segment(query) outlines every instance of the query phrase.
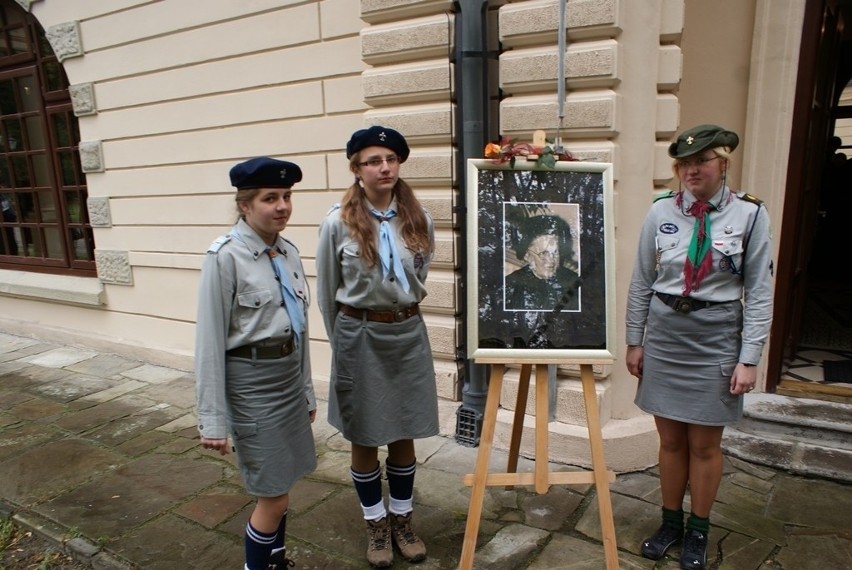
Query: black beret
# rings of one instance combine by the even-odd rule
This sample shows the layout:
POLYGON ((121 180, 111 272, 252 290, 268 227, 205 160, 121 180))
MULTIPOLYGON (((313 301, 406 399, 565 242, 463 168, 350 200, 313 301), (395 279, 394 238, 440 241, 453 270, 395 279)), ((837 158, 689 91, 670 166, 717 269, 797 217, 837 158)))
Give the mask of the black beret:
POLYGON ((406 141, 402 134, 392 129, 381 126, 372 126, 370 127, 356 131, 351 137, 346 146, 346 156, 348 160, 355 154, 366 147, 373 146, 379 146, 387 148, 395 152, 401 162, 405 162, 411 152, 406 141))
POLYGON ((232 185, 238 189, 269 188, 290 188, 296 183, 302 180, 302 173, 299 166, 291 162, 279 160, 268 157, 257 157, 234 165, 230 170, 230 180, 232 185))
POLYGON ((705 150, 720 147, 728 147, 731 152, 738 146, 739 138, 737 134, 716 125, 708 124, 694 127, 683 132, 678 137, 669 147, 669 155, 673 158, 681 158, 701 152, 705 150))
POLYGON ((538 237, 544 235, 553 235, 557 237, 557 241, 563 262, 570 256, 572 246, 570 225, 561 217, 552 215, 538 215, 526 219, 519 224, 520 236, 515 251, 516 256, 520 259, 524 258, 531 243, 538 237))

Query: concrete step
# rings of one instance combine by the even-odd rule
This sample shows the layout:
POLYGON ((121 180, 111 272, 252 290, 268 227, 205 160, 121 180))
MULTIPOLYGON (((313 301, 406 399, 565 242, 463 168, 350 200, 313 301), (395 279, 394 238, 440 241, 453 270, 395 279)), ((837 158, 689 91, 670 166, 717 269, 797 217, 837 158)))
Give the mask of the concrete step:
POLYGON ((743 419, 735 426, 725 430, 722 445, 727 454, 753 462, 787 470, 802 475, 823 477, 852 482, 852 405, 802 398, 795 398, 772 394, 750 394, 745 397, 743 419))

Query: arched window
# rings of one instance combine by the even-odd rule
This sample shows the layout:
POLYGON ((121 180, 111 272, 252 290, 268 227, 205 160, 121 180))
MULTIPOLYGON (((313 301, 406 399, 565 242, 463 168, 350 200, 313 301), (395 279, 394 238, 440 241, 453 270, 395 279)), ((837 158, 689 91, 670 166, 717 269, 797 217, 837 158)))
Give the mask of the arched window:
POLYGON ((88 219, 86 178, 82 171, 78 151, 79 135, 78 122, 73 113, 66 75, 37 21, 12 0, 0 0, 0 205, 2 212, 0 223, 0 268, 90 276, 95 274, 93 233, 88 219))

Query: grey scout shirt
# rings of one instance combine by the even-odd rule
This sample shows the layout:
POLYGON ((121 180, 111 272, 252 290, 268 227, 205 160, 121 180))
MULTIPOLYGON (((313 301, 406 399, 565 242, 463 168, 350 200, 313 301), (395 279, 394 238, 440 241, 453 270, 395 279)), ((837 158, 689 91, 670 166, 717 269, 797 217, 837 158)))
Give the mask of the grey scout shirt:
MULTIPOLYGON (((421 301, 428 295, 425 284, 432 257, 424 252, 413 252, 407 248, 401 235, 399 217, 391 218, 389 223, 395 239, 410 286, 410 291, 406 293, 395 278, 385 280, 380 267, 369 267, 361 260, 358 243, 340 217, 341 207, 336 203, 321 222, 316 260, 317 282, 317 300, 328 336, 332 337, 339 303, 362 309, 379 310, 397 310, 421 301)), ((432 217, 425 210, 430 242, 434 252, 434 231, 432 217)), ((398 209, 395 198, 389 207, 398 209)), ((377 237, 379 221, 375 220, 377 237)))
MULTIPOLYGON (((739 362, 758 364, 771 325, 772 309, 772 281, 771 238, 768 213, 765 207, 747 198, 745 193, 734 193, 724 186, 709 202, 717 208, 710 211, 711 234, 712 272, 703 279, 699 288, 689 294, 694 299, 718 302, 742 299, 744 303, 742 341, 739 362)), ((695 218, 686 212, 695 199, 688 191, 684 191, 683 205, 678 208, 675 192, 657 199, 650 209, 641 231, 635 265, 629 289, 626 316, 626 340, 628 345, 642 345, 651 296, 656 292, 679 296, 683 294, 683 270, 689 244, 694 231, 695 218)))
MULTIPOLYGON (((218 439, 226 438, 228 414, 225 387, 226 351, 238 347, 272 339, 285 341, 291 337, 290 322, 279 285, 269 257, 265 252, 267 246, 245 221, 240 220, 228 234, 217 239, 209 248, 202 269, 199 290, 195 355, 198 428, 203 437, 218 439)), ((279 236, 275 246, 281 256, 305 315, 309 304, 309 292, 298 250, 291 242, 279 236)), ((302 378, 309 411, 317 408, 311 374, 307 325, 307 318, 301 344, 297 348, 301 353, 302 378)))

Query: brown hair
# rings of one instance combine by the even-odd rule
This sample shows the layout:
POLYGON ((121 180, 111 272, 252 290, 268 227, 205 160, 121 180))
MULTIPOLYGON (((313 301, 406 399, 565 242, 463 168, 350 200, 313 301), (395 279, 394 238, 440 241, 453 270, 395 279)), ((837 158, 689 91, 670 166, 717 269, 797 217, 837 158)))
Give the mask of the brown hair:
POLYGON ((237 213, 237 217, 236 221, 244 220, 245 216, 241 208, 241 204, 246 204, 252 201, 260 191, 260 188, 250 188, 248 189, 238 189, 235 196, 235 200, 237 213))
MULTIPOLYGON (((348 189, 341 202, 341 218, 355 237, 363 258, 370 267, 375 266, 378 261, 377 234, 366 196, 358 180, 348 189)), ((413 190, 403 179, 399 178, 393 190, 398 206, 397 214, 401 223, 401 234, 407 248, 415 252, 431 253, 432 244, 429 237, 427 217, 413 190)), ((358 168, 359 152, 350 158, 350 169, 354 172, 358 168)))

